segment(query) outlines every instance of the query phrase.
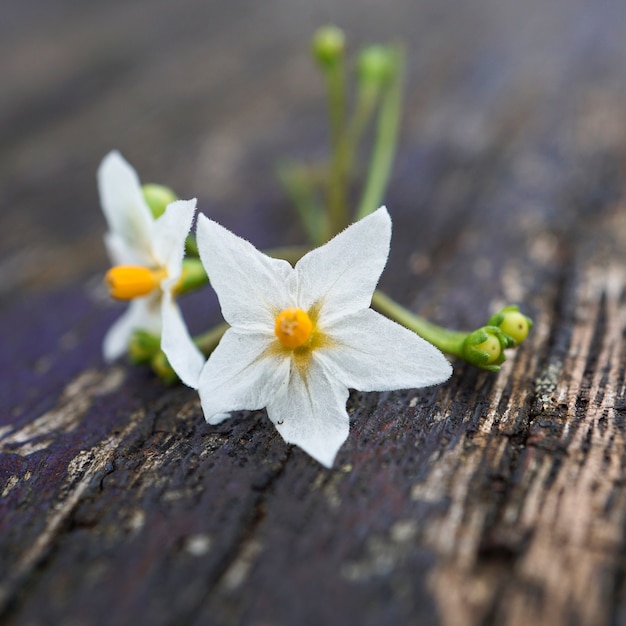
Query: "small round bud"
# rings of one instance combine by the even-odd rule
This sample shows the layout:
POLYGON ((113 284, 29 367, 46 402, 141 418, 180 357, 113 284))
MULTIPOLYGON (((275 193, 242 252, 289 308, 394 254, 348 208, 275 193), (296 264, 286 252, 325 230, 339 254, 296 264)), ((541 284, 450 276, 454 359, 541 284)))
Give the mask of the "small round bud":
POLYGON ((358 61, 358 70, 359 78, 365 83, 381 84, 390 78, 393 72, 393 59, 388 48, 380 45, 376 45, 365 48, 360 54, 358 61))
POLYGON ((516 344, 523 342, 526 338, 530 330, 530 326, 528 318, 518 311, 509 311, 504 314, 504 319, 499 325, 501 330, 507 335, 513 338, 516 344))
POLYGON ((151 211, 154 217, 157 218, 162 215, 169 204, 177 200, 178 198, 172 190, 164 186, 156 184, 146 184, 142 186, 143 196, 151 211))
POLYGON ((501 365, 505 360, 504 350, 508 347, 507 339, 500 329, 496 326, 485 326, 474 331, 467 336, 463 345, 463 357, 469 362, 478 367, 492 371, 498 371, 501 365))
POLYGON ((341 57, 345 50, 345 36, 342 30, 334 26, 326 26, 317 30, 312 39, 312 52, 315 59, 320 66, 324 68, 332 67, 341 57))
POLYGON ((518 306, 512 305, 504 308, 493 316, 489 321, 489 325, 498 326, 510 342, 508 347, 513 347, 523 342, 528 335, 532 327, 532 320, 520 312, 518 306))
POLYGON ((494 364, 501 357, 502 349, 499 340, 495 336, 490 334, 484 342, 474 346, 475 350, 486 353, 488 357, 484 364, 489 365, 494 364))

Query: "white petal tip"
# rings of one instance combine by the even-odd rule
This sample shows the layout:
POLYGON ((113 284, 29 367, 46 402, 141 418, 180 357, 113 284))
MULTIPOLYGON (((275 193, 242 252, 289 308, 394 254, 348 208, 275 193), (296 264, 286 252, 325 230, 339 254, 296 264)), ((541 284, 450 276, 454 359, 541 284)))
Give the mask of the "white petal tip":
POLYGON ((217 413, 209 417, 205 416, 205 420, 208 424, 215 425, 219 424, 232 416, 230 413, 217 413))
POLYGON ((308 455, 316 461, 323 466, 328 469, 332 469, 338 450, 332 451, 315 449, 317 450, 308 450, 300 444, 293 444, 300 448, 308 455))

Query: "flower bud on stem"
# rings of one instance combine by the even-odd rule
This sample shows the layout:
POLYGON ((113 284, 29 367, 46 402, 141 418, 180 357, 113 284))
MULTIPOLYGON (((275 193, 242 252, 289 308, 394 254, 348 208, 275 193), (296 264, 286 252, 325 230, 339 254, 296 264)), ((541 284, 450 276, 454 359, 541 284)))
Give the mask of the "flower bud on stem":
MULTIPOLYGON (((463 359, 479 368, 491 371, 498 371, 505 360, 504 350, 519 345, 525 338, 527 334, 518 341, 507 335, 502 327, 491 322, 500 314, 495 315, 490 319, 489 324, 471 332, 455 331, 438 326, 412 313, 378 290, 373 294, 372 305, 375 309, 419 335, 446 353, 463 359)), ((517 307, 507 307, 499 313, 518 312, 517 307)), ((525 319, 529 329, 532 324, 529 318, 520 314, 525 319)), ((517 316, 513 320, 518 321, 517 316)), ((508 319, 505 314, 504 320, 508 319)))
POLYGON ((514 305, 509 305, 491 317, 488 323, 489 325, 498 327, 510 341, 510 345, 514 346, 524 341, 531 329, 533 324, 531 319, 520 312, 518 306, 514 305))
MULTIPOLYGON (((380 45, 372 45, 362 50, 359 56, 357 64, 358 88, 355 109, 348 129, 349 137, 349 142, 352 152, 356 151, 361 138, 373 114, 385 87, 387 87, 395 72, 395 58, 390 48, 380 45)), ((350 165, 354 156, 351 155, 350 165)))
POLYGON ((405 55, 404 50, 401 46, 397 45, 387 49, 388 61, 388 67, 385 71, 391 74, 386 78, 388 86, 383 95, 378 117, 375 140, 373 148, 366 182, 356 214, 357 221, 375 211, 381 204, 388 184, 395 155, 402 107, 405 55))
POLYGON ((325 78, 327 89, 328 107, 332 152, 328 185, 328 210, 330 231, 324 239, 329 239, 348 225, 349 221, 347 198, 347 188, 349 151, 347 135, 346 116, 345 53, 345 36, 339 28, 332 26, 320 28, 315 34, 312 43, 313 54, 325 78))

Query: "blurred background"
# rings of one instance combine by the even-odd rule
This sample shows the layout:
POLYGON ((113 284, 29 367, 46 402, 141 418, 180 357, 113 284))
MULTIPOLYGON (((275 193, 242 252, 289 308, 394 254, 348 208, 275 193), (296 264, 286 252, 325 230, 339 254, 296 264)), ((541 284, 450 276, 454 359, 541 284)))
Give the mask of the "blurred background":
MULTIPOLYGON (((103 271, 108 264, 101 242, 104 225, 97 198, 95 171, 104 154, 118 148, 137 170, 143 182, 168 184, 183 197, 198 197, 200 209, 262 246, 302 241, 303 235, 275 178, 275 164, 286 159, 318 159, 328 152, 323 82, 309 57, 309 39, 317 27, 333 22, 346 30, 350 52, 370 43, 403 40, 408 48, 407 91, 399 151, 388 201, 398 215, 429 216, 429 236, 441 239, 451 226, 439 214, 463 223, 463 214, 452 207, 461 200, 470 212, 472 180, 480 179, 480 195, 484 195, 489 181, 509 177, 508 197, 496 198, 501 210, 519 211, 520 193, 530 220, 537 196, 544 202, 551 177, 562 174, 560 151, 569 152, 573 141, 578 153, 617 149, 624 143, 625 5, 617 1, 563 0, 469 0, 339 0, 205 1, 140 0, 132 1, 23 0, 4 4, 0 16, 0 307, 11 296, 68 284, 103 271), (512 152, 516 154, 514 168, 508 168, 512 152)), ((409 262, 418 275, 428 247, 409 262)))

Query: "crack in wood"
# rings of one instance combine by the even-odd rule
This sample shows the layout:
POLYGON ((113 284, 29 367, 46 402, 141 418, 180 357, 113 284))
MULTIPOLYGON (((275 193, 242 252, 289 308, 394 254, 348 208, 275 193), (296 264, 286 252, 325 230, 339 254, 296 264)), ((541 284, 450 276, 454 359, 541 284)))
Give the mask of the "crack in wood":
POLYGON ((55 407, 20 428, 14 429, 10 426, 5 427, 3 432, 0 432, 0 453, 5 452, 26 456, 47 448, 60 433, 69 433, 79 425, 80 421, 90 408, 96 398, 115 392, 124 382, 125 377, 123 368, 113 367, 103 371, 89 370, 83 372, 67 385, 55 407))
POLYGON ((109 437, 88 451, 81 451, 74 463, 74 469, 83 474, 76 483, 76 475, 68 471, 66 482, 68 486, 67 495, 55 505, 54 510, 48 518, 44 530, 39 535, 28 550, 24 552, 20 559, 5 574, 4 580, 0 581, 0 618, 8 608, 12 598, 23 582, 58 540, 59 533, 92 483, 95 476, 102 471, 113 457, 121 441, 133 431, 144 417, 145 413, 140 410, 130 416, 128 425, 120 432, 109 437))

